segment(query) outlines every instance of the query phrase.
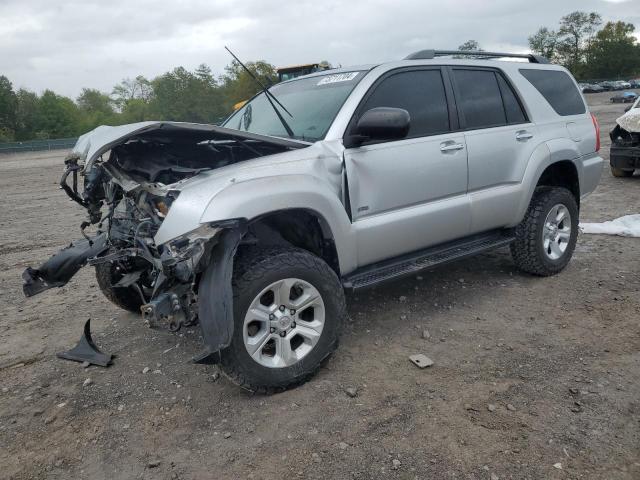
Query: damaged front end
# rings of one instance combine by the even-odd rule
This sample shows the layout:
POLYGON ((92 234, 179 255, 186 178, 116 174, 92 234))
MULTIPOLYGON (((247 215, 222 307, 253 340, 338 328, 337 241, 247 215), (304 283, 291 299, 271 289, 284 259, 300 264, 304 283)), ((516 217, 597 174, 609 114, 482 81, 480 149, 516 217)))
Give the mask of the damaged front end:
POLYGON ((210 363, 216 360, 219 350, 230 345, 233 321, 231 278, 233 257, 246 228, 244 219, 228 219, 217 222, 200 224, 197 228, 171 235, 169 240, 156 243, 156 236, 185 184, 191 179, 205 172, 231 164, 300 147, 292 142, 236 132, 219 127, 189 124, 149 122, 132 126, 123 135, 123 127, 102 127, 80 138, 73 152, 66 160, 61 186, 70 198, 87 210, 89 218, 81 224, 82 239, 72 243, 37 268, 27 268, 23 274, 25 296, 32 296, 50 288, 63 286, 85 265, 95 266, 99 277, 107 280, 101 286, 107 297, 132 310, 137 307, 149 326, 176 329, 200 322, 206 349, 195 361, 210 363), (85 233, 89 226, 96 231, 91 235, 85 233), (81 179, 84 187, 80 192, 78 185, 81 179))
POLYGON ((610 157, 610 163, 612 167, 623 170, 632 170, 640 168, 640 132, 635 132, 627 131, 619 125, 617 125, 610 133, 611 142, 610 157))
POLYGON ((610 155, 610 163, 613 168, 623 171, 633 172, 633 170, 640 168, 640 108, 633 108, 616 120, 617 124, 610 133, 611 144, 610 155))

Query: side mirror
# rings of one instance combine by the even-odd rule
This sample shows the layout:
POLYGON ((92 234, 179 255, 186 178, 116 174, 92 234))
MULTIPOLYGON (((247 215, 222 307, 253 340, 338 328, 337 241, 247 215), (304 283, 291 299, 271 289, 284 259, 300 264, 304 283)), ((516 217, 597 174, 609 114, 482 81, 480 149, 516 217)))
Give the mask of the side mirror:
POLYGON ((625 108, 624 111, 625 112, 627 112, 631 110, 632 106, 629 106, 625 108))
POLYGON ((398 108, 384 107, 376 107, 365 112, 357 122, 354 133, 345 138, 344 145, 347 148, 360 146, 364 142, 368 140, 395 140, 405 138, 409 132, 410 126, 410 115, 406 110, 398 108))

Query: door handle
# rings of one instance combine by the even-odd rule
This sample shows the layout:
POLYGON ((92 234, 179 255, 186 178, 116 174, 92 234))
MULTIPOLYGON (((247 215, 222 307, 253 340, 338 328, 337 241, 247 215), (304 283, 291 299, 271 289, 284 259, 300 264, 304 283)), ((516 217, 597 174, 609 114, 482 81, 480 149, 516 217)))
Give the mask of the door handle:
POLYGON ((464 145, 460 143, 445 143, 447 142, 440 144, 440 151, 443 152, 448 152, 460 150, 464 149, 464 145))
POLYGON ((533 139, 533 134, 529 132, 525 131, 520 131, 516 132, 516 140, 522 141, 531 139, 532 137, 533 139))

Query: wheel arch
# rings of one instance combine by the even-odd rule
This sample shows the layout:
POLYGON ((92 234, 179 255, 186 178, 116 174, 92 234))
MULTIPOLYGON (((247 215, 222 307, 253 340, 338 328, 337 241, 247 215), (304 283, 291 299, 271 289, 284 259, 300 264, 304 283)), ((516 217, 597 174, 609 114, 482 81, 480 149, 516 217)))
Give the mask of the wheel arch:
POLYGON ((534 151, 529 161, 523 180, 523 192, 513 225, 517 225, 524 217, 537 187, 542 186, 566 187, 573 195, 578 206, 580 206, 581 191, 582 165, 579 154, 574 145, 565 144, 562 140, 562 145, 552 142, 543 143, 534 151))
POLYGON ((540 175, 536 184, 536 187, 542 186, 563 187, 569 190, 573 195, 578 206, 580 206, 580 197, 581 197, 579 176, 577 168, 574 162, 570 160, 560 160, 552 163, 545 168, 540 175))
MULTIPOLYGON (((213 197, 200 219, 200 223, 211 222, 232 218, 245 218, 249 226, 267 223, 274 223, 273 218, 277 219, 276 223, 297 225, 297 220, 313 218, 317 223, 323 238, 333 244, 335 251, 335 270, 343 275, 355 269, 357 260, 354 235, 350 220, 335 188, 326 181, 310 175, 295 174, 276 177, 266 177, 234 184, 222 190, 213 197), (292 218, 285 220, 288 214, 292 218)), ((291 244, 304 248, 306 242, 293 242, 289 240, 291 244)))
POLYGON ((323 259, 337 275, 341 275, 339 258, 334 235, 330 224, 322 214, 310 208, 303 207, 287 208, 267 212, 255 217, 248 222, 247 242, 266 246, 273 245, 288 245, 297 247, 307 251, 323 259))

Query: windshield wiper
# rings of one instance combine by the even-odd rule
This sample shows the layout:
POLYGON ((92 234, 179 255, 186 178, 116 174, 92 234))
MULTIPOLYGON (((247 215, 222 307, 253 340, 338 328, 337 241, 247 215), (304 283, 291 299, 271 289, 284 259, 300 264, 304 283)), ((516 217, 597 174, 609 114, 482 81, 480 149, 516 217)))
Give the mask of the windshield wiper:
POLYGON ((259 86, 269 102, 288 135, 291 139, 295 136, 293 131, 274 103, 274 100, 292 119, 293 116, 282 104, 250 70, 239 59, 226 45, 225 48, 259 86))

